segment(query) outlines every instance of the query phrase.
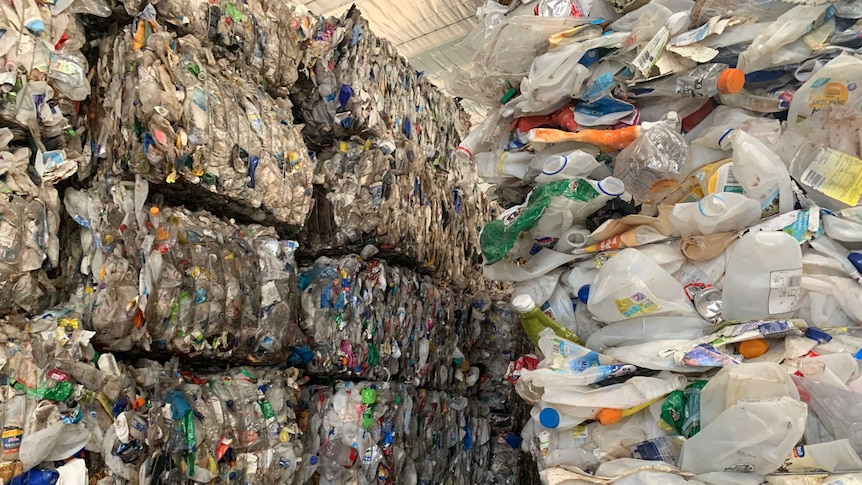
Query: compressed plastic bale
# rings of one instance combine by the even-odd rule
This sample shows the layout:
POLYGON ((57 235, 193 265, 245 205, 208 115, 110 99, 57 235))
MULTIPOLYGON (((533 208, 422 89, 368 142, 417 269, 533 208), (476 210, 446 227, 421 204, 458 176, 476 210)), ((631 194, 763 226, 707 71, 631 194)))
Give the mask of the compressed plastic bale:
POLYGON ((338 382, 331 388, 310 389, 308 400, 309 432, 305 435, 308 453, 318 453, 317 472, 331 483, 343 483, 355 479, 371 481, 396 477, 403 480, 456 483, 460 484, 477 483, 473 476, 483 476, 488 465, 473 470, 471 457, 475 444, 472 438, 482 425, 469 405, 470 401, 466 397, 439 391, 423 389, 400 383, 367 381, 358 383, 338 382), (373 404, 369 405, 362 402, 363 391, 374 389, 376 396, 373 404), (365 415, 371 415, 368 429, 362 424, 365 415))
POLYGON ((149 351, 179 353, 192 357, 259 361, 285 357, 291 345, 302 340, 303 336, 297 325, 298 311, 294 255, 296 242, 280 240, 273 229, 255 225, 240 226, 203 212, 192 212, 182 208, 145 204, 149 189, 145 181, 123 182, 114 179, 101 182, 88 191, 68 190, 66 194, 66 210, 82 228, 77 235, 82 245, 81 277, 71 303, 79 308, 90 308, 84 325, 97 333, 96 340, 116 350, 130 350, 135 347, 149 351))
POLYGON ((397 142, 383 140, 345 141, 319 154, 315 180, 316 203, 309 220, 300 236, 304 252, 318 254, 334 250, 361 251, 366 244, 374 244, 385 254, 397 254, 422 269, 461 286, 480 286, 478 274, 477 227, 490 216, 491 205, 486 196, 469 183, 477 177, 469 167, 454 167, 449 174, 428 163, 415 143, 409 141, 397 142))
POLYGON ((399 56, 393 44, 374 35, 359 9, 351 8, 339 18, 330 18, 319 23, 314 37, 308 44, 305 65, 309 70, 308 77, 300 80, 293 91, 292 96, 307 124, 306 131, 313 140, 342 139, 347 135, 365 133, 380 135, 389 132, 414 140, 430 157, 437 151, 444 158, 456 147, 460 136, 466 134, 467 116, 462 107, 431 84, 421 73, 417 73, 403 57, 399 56))
POLYGON ((297 79, 304 52, 303 45, 314 31, 317 20, 305 7, 289 1, 257 0, 243 2, 188 0, 157 1, 154 6, 160 20, 169 25, 181 35, 191 35, 211 45, 217 57, 226 59, 239 66, 261 81, 268 92, 275 96, 286 96, 297 79))
POLYGON ((33 168, 30 162, 31 149, 13 144, 23 144, 25 140, 18 140, 10 129, 3 127, 0 131, 0 172, 4 177, 0 185, 0 264, 0 315, 14 313, 37 313, 52 303, 57 283, 49 277, 49 271, 60 266, 58 233, 60 222, 60 204, 57 192, 50 181, 33 180, 29 173, 33 168))
POLYGON ((177 481, 241 475, 257 483, 305 483, 296 481, 297 471, 303 456, 303 444, 294 409, 298 409, 299 384, 298 373, 270 368, 240 368, 219 372, 199 372, 177 367, 176 360, 164 364, 143 360, 130 369, 137 385, 128 404, 113 407, 117 417, 105 437, 105 449, 121 459, 110 463, 110 475, 121 475, 128 472, 150 479, 159 478, 177 481), (146 406, 131 405, 136 401, 147 402, 146 406), (181 468, 172 463, 184 463, 181 468))
POLYGON ((355 255, 334 260, 322 257, 313 266, 300 269, 299 283, 302 294, 303 330, 310 340, 309 344, 314 355, 309 364, 309 372, 321 375, 353 375, 365 378, 395 378, 418 385, 446 389, 457 381, 452 356, 456 348, 468 342, 466 336, 460 333, 466 317, 466 295, 461 291, 405 268, 390 265, 381 260, 365 261, 355 255))
POLYGON ((102 40, 98 77, 99 93, 97 121, 92 128, 96 155, 108 172, 121 176, 142 175, 152 182, 162 184, 180 198, 193 196, 195 205, 233 212, 260 221, 282 224, 296 229, 303 224, 311 207, 311 178, 313 167, 297 127, 292 124, 291 105, 286 99, 270 97, 260 86, 227 60, 216 61, 211 50, 191 36, 177 38, 154 23, 139 20, 137 33, 132 26, 102 40))
POLYGON ((84 162, 86 158, 79 133, 84 123, 80 108, 90 93, 90 84, 87 78, 89 65, 81 50, 86 42, 84 29, 77 13, 85 11, 106 17, 104 6, 98 0, 89 8, 78 5, 67 5, 50 8, 32 0, 17 2, 5 0, 0 5, 0 26, 6 34, 0 45, 0 53, 4 67, 0 83, 5 94, 0 101, 0 117, 6 126, 14 126, 27 132, 33 139, 34 145, 59 164, 65 164, 73 173, 76 164, 84 162))
POLYGON ((86 366, 93 373, 109 376, 123 386, 129 384, 123 365, 112 369, 98 368, 94 361, 95 352, 90 341, 92 333, 80 331, 78 316, 65 309, 57 308, 29 320, 22 317, 9 318, 0 324, 0 338, 3 342, 3 355, 13 356, 4 366, 4 404, 1 411, 5 446, 2 454, 0 472, 4 480, 11 479, 12 475, 33 469, 32 473, 38 475, 53 467, 52 462, 68 460, 83 450, 96 452, 104 434, 97 417, 99 410, 106 412, 95 396, 103 396, 105 380, 77 379, 82 373, 71 371, 74 366, 86 366), (11 474, 7 475, 7 470, 16 470, 11 474))

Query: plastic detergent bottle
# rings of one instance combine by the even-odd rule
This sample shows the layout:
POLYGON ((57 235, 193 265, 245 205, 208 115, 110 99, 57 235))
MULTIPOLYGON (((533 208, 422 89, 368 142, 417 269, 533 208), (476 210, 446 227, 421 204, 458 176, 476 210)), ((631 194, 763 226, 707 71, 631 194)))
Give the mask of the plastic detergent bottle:
POLYGON ((552 330, 556 335, 576 343, 583 345, 583 341, 577 337, 574 333, 564 327, 543 313, 534 300, 528 295, 519 295, 512 299, 512 304, 516 311, 520 314, 521 324, 533 345, 538 345, 539 335, 546 329, 552 330))

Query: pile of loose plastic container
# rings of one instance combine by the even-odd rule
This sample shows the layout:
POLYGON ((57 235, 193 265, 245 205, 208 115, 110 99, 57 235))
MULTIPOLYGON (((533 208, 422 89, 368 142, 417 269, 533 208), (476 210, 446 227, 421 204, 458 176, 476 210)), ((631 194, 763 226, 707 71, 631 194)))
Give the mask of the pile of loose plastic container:
POLYGON ((0 0, 0 52, 5 70, 0 136, 0 397, 0 483, 19 485, 164 485, 210 483, 253 485, 370 483, 513 484, 525 470, 519 435, 528 410, 515 396, 515 359, 527 350, 517 315, 481 276, 479 229, 490 217, 491 203, 479 189, 476 165, 453 163, 457 142, 467 134, 467 116, 456 102, 426 81, 352 9, 339 19, 321 19, 288 1, 0 0), (326 87, 334 82, 342 105, 333 107, 326 87), (309 128, 294 123, 294 112, 309 128))
POLYGON ((480 240, 488 279, 515 283, 512 302, 538 355, 519 359, 516 392, 534 408, 522 432, 523 445, 537 459, 544 483, 690 484, 852 484, 862 479, 862 431, 858 409, 862 399, 862 138, 862 57, 857 53, 862 7, 855 1, 803 2, 724 0, 658 0, 647 2, 543 0, 505 7, 491 1, 479 10, 480 27, 469 39, 477 48, 473 70, 453 70, 446 83, 454 95, 497 104, 461 144, 459 155, 478 164, 480 175, 495 184, 493 193, 506 210, 483 228, 480 240))

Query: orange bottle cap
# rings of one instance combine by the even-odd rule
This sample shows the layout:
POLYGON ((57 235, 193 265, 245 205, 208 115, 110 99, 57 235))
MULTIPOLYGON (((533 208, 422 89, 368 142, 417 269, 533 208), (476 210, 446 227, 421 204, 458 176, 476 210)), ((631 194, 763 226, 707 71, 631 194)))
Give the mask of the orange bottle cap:
POLYGON ((622 409, 604 408, 597 413, 595 418, 603 425, 608 425, 613 424, 620 421, 622 417, 622 409))
POLYGON ((150 214, 154 216, 159 215, 160 211, 159 207, 153 206, 149 209, 150 214))
POLYGON ((718 76, 717 87, 720 93, 729 95, 738 93, 743 89, 745 82, 745 74, 741 70, 734 68, 727 68, 718 76))
POLYGON ((755 358, 764 354, 769 348, 769 344, 767 340, 763 339, 752 340, 744 341, 738 344, 738 351, 746 358, 755 358))

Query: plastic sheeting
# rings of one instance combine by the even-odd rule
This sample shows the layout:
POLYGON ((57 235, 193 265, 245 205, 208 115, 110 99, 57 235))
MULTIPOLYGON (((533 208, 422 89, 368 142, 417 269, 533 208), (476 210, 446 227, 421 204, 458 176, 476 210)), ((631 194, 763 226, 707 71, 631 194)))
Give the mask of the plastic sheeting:
POLYGON ((139 20, 115 36, 106 37, 101 46, 98 79, 101 95, 94 134, 97 154, 109 171, 119 175, 140 174, 152 182, 177 186, 182 190, 194 189, 182 196, 199 204, 222 209, 237 206, 237 211, 253 218, 298 227, 303 224, 311 207, 311 178, 313 167, 298 129, 292 123, 291 104, 284 98, 272 98, 238 66, 225 59, 216 59, 212 51, 191 36, 177 38, 152 21, 139 20))
POLYGON ((106 180, 86 191, 69 189, 65 195, 66 212, 79 224, 80 258, 77 290, 71 304, 81 311, 84 327, 96 332, 95 341, 114 350, 129 350, 136 346, 149 351, 175 352, 189 357, 270 361, 284 357, 291 343, 301 340, 303 336, 297 325, 298 307, 293 257, 297 243, 280 240, 273 229, 255 225, 238 225, 218 218, 209 213, 145 203, 148 186, 139 178, 137 183, 106 180))
POLYGON ((476 173, 465 167, 446 173, 424 160, 416 144, 410 141, 395 143, 390 140, 344 141, 318 154, 319 161, 315 176, 317 203, 300 237, 303 251, 312 254, 335 250, 361 250, 365 244, 375 244, 384 254, 397 254, 441 279, 465 286, 480 286, 477 227, 485 221, 491 205, 487 199, 475 186, 476 173))

